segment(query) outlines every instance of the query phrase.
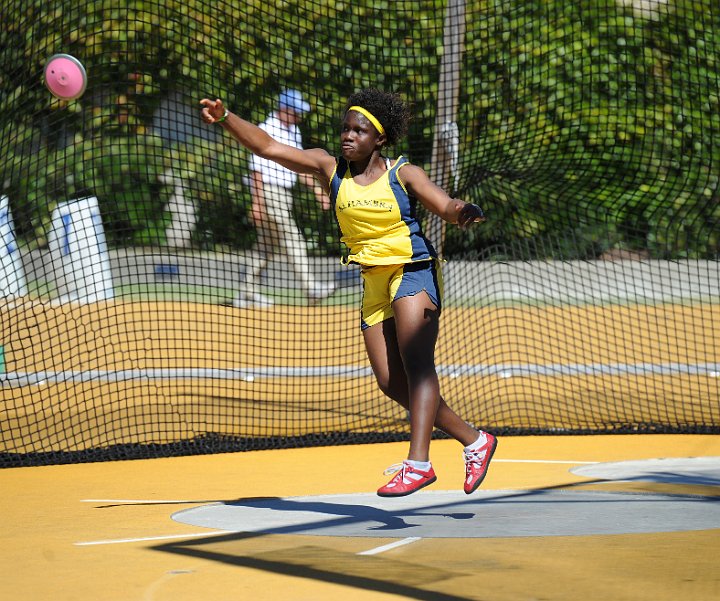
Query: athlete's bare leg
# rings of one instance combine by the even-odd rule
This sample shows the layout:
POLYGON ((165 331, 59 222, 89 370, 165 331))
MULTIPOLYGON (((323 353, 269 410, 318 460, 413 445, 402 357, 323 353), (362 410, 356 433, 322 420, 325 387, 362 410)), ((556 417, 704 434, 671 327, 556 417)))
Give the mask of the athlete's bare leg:
POLYGON ((411 438, 408 460, 428 461, 430 443, 433 427, 437 427, 466 446, 476 441, 479 433, 458 416, 446 403, 440 394, 439 383, 434 361, 434 354, 439 328, 439 312, 427 294, 422 292, 412 296, 403 297, 393 302, 395 317, 375 325, 363 331, 367 353, 378 384, 383 392, 410 412, 411 438))

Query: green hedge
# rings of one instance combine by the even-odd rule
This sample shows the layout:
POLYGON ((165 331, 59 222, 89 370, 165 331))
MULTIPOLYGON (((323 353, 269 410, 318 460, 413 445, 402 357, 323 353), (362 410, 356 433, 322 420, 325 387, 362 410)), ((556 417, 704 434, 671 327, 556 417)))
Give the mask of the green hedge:
MULTIPOLYGON (((281 2, 251 1, 208 4, 191 0, 133 1, 2 0, 3 29, 0 33, 0 180, 11 201, 18 231, 30 243, 43 243, 53 205, 80 193, 95 193, 99 198, 112 245, 163 243, 167 201, 173 189, 160 178, 169 169, 182 178, 199 211, 197 246, 243 248, 252 243, 254 232, 248 217, 249 193, 242 181, 247 155, 226 139, 198 136, 169 143, 152 130, 153 116, 170 93, 179 92, 192 104, 204 96, 220 96, 247 119, 262 121, 283 86, 299 87, 311 98, 314 110, 303 125, 306 144, 336 150, 339 112, 348 93, 369 84, 400 91, 413 102, 415 119, 403 150, 416 162, 428 168, 431 152, 445 2, 281 2), (40 82, 44 60, 57 51, 81 57, 92 79, 86 96, 70 104, 52 100, 40 82)), ((458 122, 462 138, 458 195, 482 203, 489 215, 488 225, 461 236, 449 228, 447 253, 489 250, 514 241, 568 240, 544 252, 540 243, 531 255, 592 256, 611 247, 648 250, 656 257, 717 257, 720 210, 717 168, 720 157, 720 10, 709 1, 676 0, 649 19, 616 1, 468 0, 466 50, 462 65, 458 122)), ((337 230, 304 191, 296 209, 310 237, 320 231, 317 253, 338 253, 337 230)))

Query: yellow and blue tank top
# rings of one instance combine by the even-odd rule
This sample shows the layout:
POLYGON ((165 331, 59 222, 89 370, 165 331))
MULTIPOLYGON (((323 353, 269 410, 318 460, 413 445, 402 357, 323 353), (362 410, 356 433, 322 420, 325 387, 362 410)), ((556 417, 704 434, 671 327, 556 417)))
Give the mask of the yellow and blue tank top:
POLYGON ((334 204, 337 220, 342 233, 341 240, 349 250, 348 262, 364 265, 380 265, 401 264, 432 259, 437 256, 435 249, 425 237, 416 216, 416 200, 409 195, 403 183, 398 176, 398 171, 409 161, 401 156, 378 180, 367 186, 358 185, 353 179, 348 163, 344 158, 338 157, 335 171, 330 184, 330 197, 334 204))

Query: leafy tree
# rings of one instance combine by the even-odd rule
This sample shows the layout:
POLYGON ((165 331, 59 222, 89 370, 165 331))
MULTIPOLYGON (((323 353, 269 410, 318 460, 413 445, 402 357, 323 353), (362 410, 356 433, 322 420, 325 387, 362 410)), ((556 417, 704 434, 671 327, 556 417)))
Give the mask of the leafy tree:
MULTIPOLYGON (((84 3, 67 0, 0 0, 0 136, 0 183, 10 197, 19 233, 29 241, 43 242, 53 205, 78 194, 98 194, 113 245, 162 243, 170 188, 162 176, 170 170, 182 180, 199 213, 198 246, 244 248, 252 243, 254 232, 248 217, 249 195, 243 176, 247 154, 195 119, 199 98, 219 96, 244 117, 259 123, 272 108, 280 90, 291 85, 304 91, 314 106, 303 127, 307 144, 337 151, 337 125, 345 97, 357 88, 372 85, 399 91, 412 101, 415 117, 406 143, 395 151, 428 168, 431 153, 441 52, 445 2, 425 0, 410 2, 249 1, 208 4, 197 0, 99 0, 84 3), (43 66, 48 56, 63 51, 81 58, 90 76, 84 97, 70 103, 53 100, 41 84, 43 66)), ((446 253, 487 252, 518 240, 527 242, 532 256, 592 257, 612 247, 638 249, 663 257, 712 257, 718 255, 718 203, 720 12, 710 0, 678 0, 641 13, 629 3, 589 0, 571 3, 554 0, 468 0, 458 119, 461 141, 457 194, 485 206, 490 224, 462 237, 449 230, 446 253)), ((337 231, 302 193, 296 210, 313 234, 321 233, 316 253, 338 252, 337 231)))

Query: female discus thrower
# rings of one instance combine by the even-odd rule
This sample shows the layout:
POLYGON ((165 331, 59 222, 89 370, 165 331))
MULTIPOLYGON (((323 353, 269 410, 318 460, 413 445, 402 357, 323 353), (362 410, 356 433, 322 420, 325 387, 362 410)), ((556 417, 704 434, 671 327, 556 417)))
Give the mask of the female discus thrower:
POLYGON ((428 454, 434 426, 455 438, 464 446, 465 473, 464 490, 469 495, 482 483, 498 442, 492 434, 475 430, 455 413, 441 396, 434 358, 442 301, 442 282, 439 259, 432 245, 424 236, 414 210, 415 198, 427 209, 463 229, 485 218, 480 207, 450 197, 431 181, 421 168, 411 164, 402 156, 392 161, 382 155, 384 145, 394 145, 406 135, 410 113, 399 95, 367 88, 350 96, 343 117, 340 139, 342 155, 336 158, 321 149, 297 149, 276 141, 258 127, 230 112, 220 100, 203 99, 201 116, 206 123, 219 123, 242 145, 256 155, 272 160, 300 174, 311 174, 330 195, 342 233, 342 240, 349 250, 348 261, 361 265, 363 292, 361 327, 368 357, 380 390, 409 411, 411 434, 407 460, 385 471, 395 476, 377 491, 380 496, 391 497, 408 495, 434 482, 436 477, 428 454))

